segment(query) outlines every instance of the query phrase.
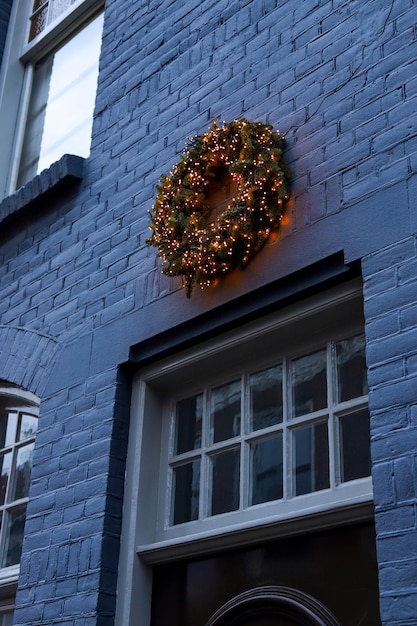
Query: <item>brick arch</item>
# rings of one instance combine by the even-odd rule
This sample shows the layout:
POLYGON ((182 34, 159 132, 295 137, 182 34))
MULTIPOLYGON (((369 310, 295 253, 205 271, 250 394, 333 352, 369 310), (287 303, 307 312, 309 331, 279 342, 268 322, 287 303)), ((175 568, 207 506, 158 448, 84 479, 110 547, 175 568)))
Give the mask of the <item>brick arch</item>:
POLYGON ((51 367, 55 361, 59 347, 58 341, 51 337, 26 328, 9 326, 0 326, 0 379, 16 384, 42 398, 43 393, 51 367))

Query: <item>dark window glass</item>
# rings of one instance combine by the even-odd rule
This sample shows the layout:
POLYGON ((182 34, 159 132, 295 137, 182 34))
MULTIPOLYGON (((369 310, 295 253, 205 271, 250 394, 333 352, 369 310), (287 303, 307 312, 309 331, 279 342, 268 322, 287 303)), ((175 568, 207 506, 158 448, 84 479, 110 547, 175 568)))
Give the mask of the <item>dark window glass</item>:
POLYGON ((341 416, 339 421, 340 425, 340 444, 341 466, 341 480, 343 482, 369 476, 371 472, 370 445, 370 428, 369 411, 366 409, 361 411, 341 416))
POLYGON ((283 494, 283 441, 282 434, 280 433, 252 443, 250 444, 250 485, 249 504, 252 505, 275 500, 282 498, 283 494))
POLYGON ((201 445, 202 423, 202 417, 203 395, 199 394, 185 399, 177 403, 176 408, 176 437, 174 454, 179 454, 199 448, 201 445))
POLYGON ((173 507, 173 525, 178 524, 198 519, 199 504, 200 460, 195 460, 191 462, 174 468, 173 473, 173 492, 174 496, 173 507))
POLYGON ((257 430, 271 426, 282 422, 283 418, 282 383, 282 366, 276 366, 251 375, 249 388, 250 396, 250 430, 257 430))
POLYGON ((239 508, 239 496, 240 480, 239 476, 240 468, 240 448, 236 448, 213 455, 210 460, 211 464, 211 515, 215 515, 236 510, 239 508))
POLYGON ((299 495, 327 488, 329 487, 329 467, 328 434, 327 423, 321 423, 298 428, 293 431, 293 471, 295 495, 299 495))
POLYGON ((241 381, 238 380, 214 389, 211 394, 211 438, 213 443, 226 440, 236 436, 240 434, 241 406, 241 381))
POLYGON ((293 417, 301 416, 325 408, 327 403, 326 350, 321 350, 311 354, 307 355, 292 361, 291 366, 293 417))

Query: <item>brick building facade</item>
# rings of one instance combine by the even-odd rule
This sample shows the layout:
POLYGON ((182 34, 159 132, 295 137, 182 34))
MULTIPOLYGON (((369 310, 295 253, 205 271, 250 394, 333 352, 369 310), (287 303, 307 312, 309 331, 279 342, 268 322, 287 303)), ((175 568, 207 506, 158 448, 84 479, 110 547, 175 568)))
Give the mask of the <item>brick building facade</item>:
MULTIPOLYGON (((20 95, 44 57, 103 9, 101 2, 76 0, 27 43, 32 2, 0 0, 0 132, 4 139, 0 161, 0 394, 40 408, 29 487, 3 508, 4 517, 28 500, 21 561, 0 569, 3 624, 27 625, 108 626, 256 624, 275 615, 276 623, 409 625, 417 623, 416 459, 417 439, 416 299, 417 91, 417 8, 414 0, 279 2, 270 0, 192 2, 106 0, 90 154, 63 155, 19 186, 10 174, 25 149, 18 132, 28 124, 20 95), (212 394, 245 362, 242 390, 255 368, 269 367, 277 353, 296 393, 295 360, 328 348, 328 373, 341 341, 365 330, 368 391, 331 410, 308 408, 308 421, 291 422, 290 414, 256 440, 257 433, 239 434, 223 451, 252 449, 269 435, 293 441, 283 462, 289 477, 282 502, 211 515, 204 494, 199 495, 204 517, 177 526, 164 517, 174 474, 185 458, 164 459, 164 442, 169 440, 164 401, 189 394, 212 394), (292 171, 291 196, 280 228, 244 270, 228 273, 214 286, 185 297, 180 281, 162 275, 156 251, 146 244, 156 183, 176 163, 188 137, 204 133, 214 118, 228 121, 242 117, 270 124, 286 137, 285 159, 292 171), (301 496, 291 477, 300 423, 316 435, 328 418, 329 484, 301 496), (366 477, 340 478, 343 419, 369 402, 372 492, 366 477), (245 607, 259 607, 259 618, 248 618, 245 607), (50 36, 57 24, 57 44, 50 36)), ((211 441, 200 455, 211 469, 217 448, 211 441)), ((253 483, 241 473, 241 502, 253 483)), ((11 451, 4 436, 4 457, 11 451)), ((20 449, 21 434, 11 446, 20 449)), ((4 461, 2 481, 9 473, 4 461)), ((70 124, 65 114, 58 124, 70 124)))

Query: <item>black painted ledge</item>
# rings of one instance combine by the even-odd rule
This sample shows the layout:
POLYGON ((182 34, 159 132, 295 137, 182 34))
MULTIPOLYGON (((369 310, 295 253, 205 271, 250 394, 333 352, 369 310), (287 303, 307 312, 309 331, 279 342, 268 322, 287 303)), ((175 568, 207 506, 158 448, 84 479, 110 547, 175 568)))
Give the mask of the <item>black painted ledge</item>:
POLYGON ((40 200, 44 199, 44 197, 69 184, 79 182, 82 178, 85 159, 75 155, 65 154, 60 160, 52 164, 49 168, 44 170, 38 175, 11 195, 0 202, 0 224, 7 222, 16 216, 29 209, 40 200))

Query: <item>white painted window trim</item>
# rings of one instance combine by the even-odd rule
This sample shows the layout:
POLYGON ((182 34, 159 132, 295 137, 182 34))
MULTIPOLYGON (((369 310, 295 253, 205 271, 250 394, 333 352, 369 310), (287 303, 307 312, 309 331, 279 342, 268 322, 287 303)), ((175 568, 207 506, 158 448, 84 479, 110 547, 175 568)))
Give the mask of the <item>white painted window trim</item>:
MULTIPOLYGON (((37 415, 39 406, 39 398, 29 391, 23 390, 17 386, 0 381, 0 398, 7 398, 12 404, 9 408, 14 408, 14 400, 16 403, 15 408, 19 411, 27 409, 37 415)), ((20 563, 6 567, 0 568, 0 599, 2 594, 2 588, 6 588, 10 585, 17 582, 20 570, 20 563)), ((29 498, 25 498, 18 501, 19 503, 27 502, 29 498)), ((33 438, 36 439, 36 434, 33 438)))
MULTIPOLYGON (((373 518, 372 480, 368 477, 340 485, 340 500, 335 503, 333 491, 318 492, 296 497, 278 513, 259 519, 260 508, 268 509, 269 503, 255 506, 257 515, 222 526, 220 516, 211 528, 197 530, 191 534, 189 525, 183 525, 186 532, 181 536, 163 538, 154 530, 162 526, 158 516, 157 475, 165 465, 166 459, 155 462, 155 451, 160 451, 163 403, 161 397, 180 384, 181 376, 192 370, 194 375, 204 372, 204 366, 221 353, 225 355, 245 344, 249 350, 251 345, 267 339, 273 332, 307 322, 328 312, 340 313, 353 302, 356 312, 362 308, 362 289, 358 280, 267 317, 138 372, 133 385, 128 455, 127 460, 121 551, 119 566, 116 626, 149 626, 151 609, 152 565, 169 561, 200 556, 231 547, 239 547, 259 542, 373 518)), ((363 321, 357 317, 351 330, 363 330, 363 321)), ((339 326, 347 331, 346 324, 339 322, 339 326)))
POLYGON ((56 47, 70 34, 102 8, 104 0, 78 0, 51 23, 38 35, 31 42, 27 43, 30 25, 30 18, 33 0, 15 0, 12 6, 7 37, 0 72, 0 135, 2 139, 2 148, 0 152, 0 200, 15 192, 31 90, 34 64, 46 54, 56 47))

